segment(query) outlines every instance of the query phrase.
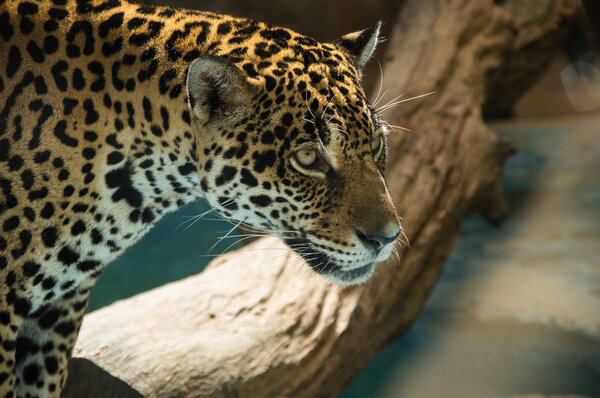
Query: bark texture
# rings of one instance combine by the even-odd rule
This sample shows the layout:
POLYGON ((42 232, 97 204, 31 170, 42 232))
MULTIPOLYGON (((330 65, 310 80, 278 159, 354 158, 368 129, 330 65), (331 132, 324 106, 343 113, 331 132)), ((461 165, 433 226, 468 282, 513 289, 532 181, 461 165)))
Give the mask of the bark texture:
POLYGON ((494 223, 507 214, 501 186, 503 161, 514 150, 511 144, 497 138, 485 124, 481 115, 503 113, 534 79, 560 47, 581 6, 579 0, 508 0, 504 1, 436 0, 407 0, 393 25, 383 68, 386 99, 404 93, 406 98, 434 91, 429 97, 400 104, 384 115, 390 123, 417 130, 413 133, 399 131, 390 138, 389 184, 412 248, 398 246, 401 262, 395 257, 378 266, 374 279, 361 287, 342 289, 312 274, 296 255, 275 238, 262 239, 238 251, 217 258, 203 273, 115 304, 86 316, 79 338, 65 396, 125 396, 172 397, 199 396, 222 397, 334 397, 347 387, 356 373, 383 347, 400 337, 415 320, 433 288, 460 229, 461 222, 467 213, 477 210, 494 223))

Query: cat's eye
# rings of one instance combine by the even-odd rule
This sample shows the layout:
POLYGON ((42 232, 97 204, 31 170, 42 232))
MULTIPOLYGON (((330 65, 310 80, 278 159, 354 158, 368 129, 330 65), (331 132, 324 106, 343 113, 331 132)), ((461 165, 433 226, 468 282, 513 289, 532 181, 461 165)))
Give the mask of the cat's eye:
POLYGON ((373 156, 376 160, 379 158, 382 152, 383 148, 383 136, 382 134, 378 134, 372 138, 370 145, 372 150, 373 156))
POLYGON ((295 152, 295 157, 299 165, 305 167, 309 167, 315 164, 318 157, 317 150, 311 149, 303 149, 295 152))

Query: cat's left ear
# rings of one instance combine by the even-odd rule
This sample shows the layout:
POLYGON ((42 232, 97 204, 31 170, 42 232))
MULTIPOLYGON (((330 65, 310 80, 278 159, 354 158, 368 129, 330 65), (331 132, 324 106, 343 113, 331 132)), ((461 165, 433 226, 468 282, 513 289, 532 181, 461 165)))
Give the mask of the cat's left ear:
POLYGON ((381 24, 381 20, 372 27, 345 35, 333 42, 340 47, 352 57, 356 68, 360 72, 371 56, 375 49, 379 39, 381 24))

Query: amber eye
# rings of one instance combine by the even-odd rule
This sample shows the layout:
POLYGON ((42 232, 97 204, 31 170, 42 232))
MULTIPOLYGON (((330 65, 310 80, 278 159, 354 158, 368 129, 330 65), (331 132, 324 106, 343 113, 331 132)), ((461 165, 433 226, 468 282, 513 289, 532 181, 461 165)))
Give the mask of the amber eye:
POLYGON ((379 157, 382 151, 383 147, 383 135, 379 134, 372 139, 370 144, 372 149, 373 157, 377 160, 379 157))
POLYGON ((305 167, 309 167, 313 165, 316 161, 317 159, 317 151, 312 149, 306 149, 295 152, 295 156, 297 161, 301 166, 305 167))

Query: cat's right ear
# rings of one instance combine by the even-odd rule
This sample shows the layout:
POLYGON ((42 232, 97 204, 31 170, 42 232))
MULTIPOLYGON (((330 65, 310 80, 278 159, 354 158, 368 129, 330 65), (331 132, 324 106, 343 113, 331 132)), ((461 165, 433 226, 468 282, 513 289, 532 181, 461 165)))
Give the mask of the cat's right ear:
POLYGON ((191 64, 188 71, 186 85, 188 97, 188 102, 194 116, 196 123, 202 126, 206 126, 216 122, 222 122, 228 120, 232 120, 243 117, 249 108, 253 97, 254 89, 246 79, 244 75, 236 66, 221 58, 208 56, 196 59, 191 64))

